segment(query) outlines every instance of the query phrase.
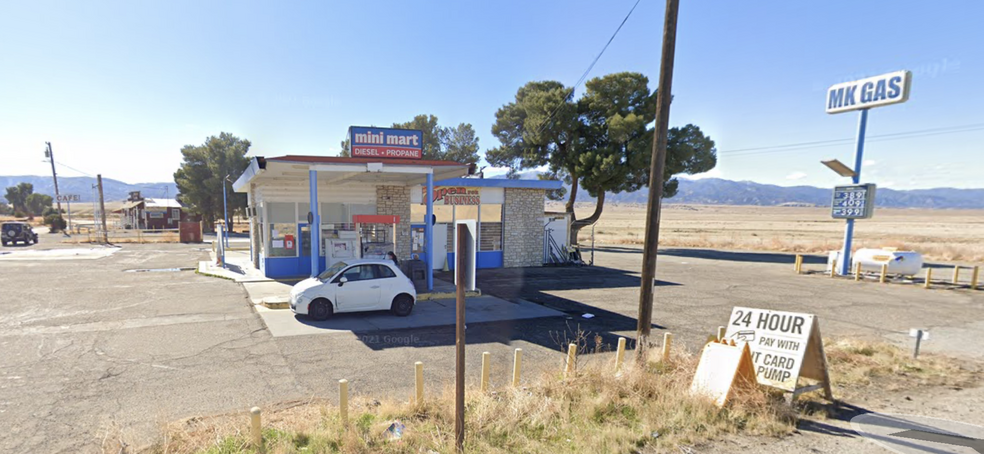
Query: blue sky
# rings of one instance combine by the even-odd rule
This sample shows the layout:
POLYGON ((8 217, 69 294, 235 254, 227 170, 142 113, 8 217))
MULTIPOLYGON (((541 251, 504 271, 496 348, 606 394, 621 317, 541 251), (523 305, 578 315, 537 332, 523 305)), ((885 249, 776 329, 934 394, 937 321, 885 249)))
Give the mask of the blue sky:
MULTIPOLYGON (((256 155, 336 154, 349 125, 386 125, 424 113, 437 115, 443 124, 472 123, 480 137, 482 151, 498 144, 489 131, 497 108, 513 99, 517 88, 532 79, 574 83, 614 31, 635 0, 606 1, 390 2, 122 2, 8 2, 0 7, 0 174, 49 174, 50 168, 42 161, 44 141, 52 141, 58 161, 80 171, 130 182, 169 181, 180 162, 179 148, 225 130, 251 140, 256 155)), ((718 143, 719 166, 708 175, 776 184, 829 186, 842 181, 818 162, 831 156, 850 162, 853 144, 779 152, 761 147, 848 138, 855 134, 857 113, 824 114, 825 87, 836 83, 901 69, 914 71, 910 101, 870 111, 869 136, 921 131, 934 133, 868 142, 863 181, 900 189, 946 186, 984 188, 984 108, 984 33, 980 28, 984 2, 901 2, 751 2, 682 0, 670 125, 697 124, 718 143), (945 132, 940 128, 975 125, 945 132)), ((649 76, 654 89, 658 73, 664 2, 643 0, 590 76, 636 70, 649 76)), ((63 166, 60 175, 82 175, 63 166)))

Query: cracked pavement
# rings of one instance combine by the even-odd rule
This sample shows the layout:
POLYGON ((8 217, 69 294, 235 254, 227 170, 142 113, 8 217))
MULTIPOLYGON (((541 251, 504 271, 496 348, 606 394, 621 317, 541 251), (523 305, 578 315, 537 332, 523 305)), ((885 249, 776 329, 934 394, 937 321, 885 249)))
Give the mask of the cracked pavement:
MULTIPOLYGON (((235 412, 246 412, 248 407, 316 397, 335 400, 338 378, 348 378, 353 394, 406 398, 413 390, 413 362, 424 361, 428 393, 440 391, 452 381, 454 372, 454 330, 452 326, 365 333, 344 332, 274 339, 249 304, 242 287, 231 281, 200 276, 192 272, 124 273, 128 269, 186 267, 208 257, 202 245, 150 244, 127 245, 111 256, 96 260, 0 261, 0 426, 7 429, 0 441, 0 452, 98 453, 122 439, 132 446, 145 446, 159 437, 162 424, 191 416, 235 412)), ((792 274, 792 255, 670 249, 660 252, 653 333, 658 340, 664 330, 674 333, 676 343, 695 349, 728 318, 733 305, 816 313, 824 336, 850 336, 910 345, 909 327, 929 328, 934 336, 922 348, 980 360, 984 355, 975 345, 984 333, 984 291, 933 289, 792 274)), ((581 330, 599 334, 604 345, 613 346, 618 335, 634 339, 641 257, 639 248, 613 246, 598 249, 595 267, 480 270, 477 279, 482 291, 509 300, 524 299, 566 312, 569 316, 468 325, 467 380, 476 381, 483 351, 492 352, 492 387, 508 382, 514 347, 524 348, 524 378, 535 370, 560 371, 564 364, 563 346, 581 330)), ((55 235, 42 234, 39 249, 66 248, 55 235)), ((584 355, 578 361, 608 361, 609 354, 584 355)), ((971 405, 979 405, 981 393, 975 393, 971 405)), ((591 338, 581 346, 594 351, 591 338)), ((808 262, 807 269, 823 266, 808 262)))

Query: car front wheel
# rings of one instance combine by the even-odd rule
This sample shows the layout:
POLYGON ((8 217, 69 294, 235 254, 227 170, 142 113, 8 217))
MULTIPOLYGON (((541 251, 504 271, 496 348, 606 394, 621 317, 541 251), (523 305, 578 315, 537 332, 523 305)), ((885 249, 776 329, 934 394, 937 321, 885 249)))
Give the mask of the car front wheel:
POLYGON ((318 299, 310 303, 308 310, 309 317, 317 321, 324 321, 331 317, 333 313, 332 305, 326 300, 322 299, 318 299))
POLYGON ((408 316, 412 311, 414 306, 414 302, 410 295, 402 294, 397 296, 394 300, 392 305, 391 310, 395 315, 402 316, 408 316))

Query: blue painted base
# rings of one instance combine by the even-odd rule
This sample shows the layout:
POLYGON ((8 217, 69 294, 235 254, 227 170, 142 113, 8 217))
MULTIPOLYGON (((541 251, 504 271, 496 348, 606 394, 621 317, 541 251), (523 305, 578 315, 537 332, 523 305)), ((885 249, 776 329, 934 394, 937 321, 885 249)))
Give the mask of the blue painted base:
MULTIPOLYGON (((478 252, 476 258, 476 268, 478 269, 503 268, 503 255, 502 251, 486 251, 484 252, 478 252)), ((447 256, 449 267, 452 271, 455 267, 456 262, 454 253, 448 253, 447 256)))
MULTIPOLYGON (((266 258, 262 260, 263 265, 262 270, 267 278, 287 278, 306 277, 310 276, 311 268, 311 261, 310 257, 274 257, 272 258, 266 258)), ((325 257, 319 257, 319 267, 325 270, 325 257)))

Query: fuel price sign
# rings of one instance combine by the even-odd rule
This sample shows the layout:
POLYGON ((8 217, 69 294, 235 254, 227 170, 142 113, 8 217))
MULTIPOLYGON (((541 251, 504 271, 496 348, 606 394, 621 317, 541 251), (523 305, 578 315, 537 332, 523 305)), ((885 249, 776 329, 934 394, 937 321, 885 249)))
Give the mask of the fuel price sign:
POLYGON ((834 188, 831 213, 833 218, 838 219, 867 219, 873 216, 876 184, 861 184, 863 185, 839 186, 834 188))

